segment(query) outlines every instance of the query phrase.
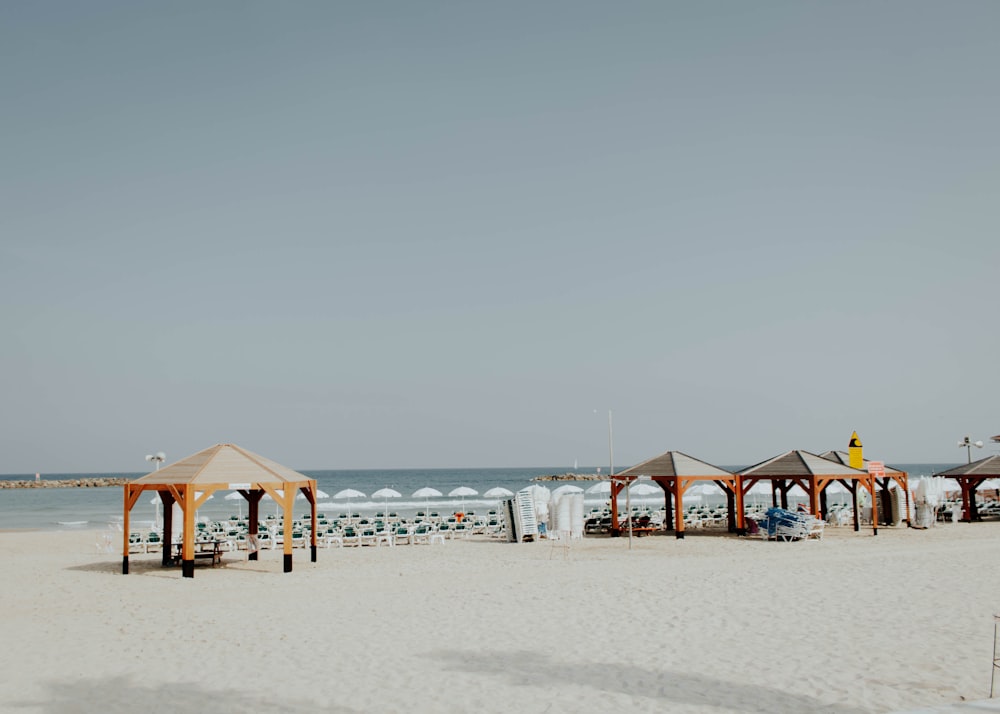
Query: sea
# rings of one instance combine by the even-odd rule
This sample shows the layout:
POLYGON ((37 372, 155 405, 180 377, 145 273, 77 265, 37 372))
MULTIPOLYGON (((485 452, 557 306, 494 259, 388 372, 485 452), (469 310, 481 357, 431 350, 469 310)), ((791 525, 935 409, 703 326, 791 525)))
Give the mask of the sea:
MULTIPOLYGON (((514 492, 535 483, 538 477, 567 474, 566 467, 525 467, 517 468, 350 470, 305 470, 300 472, 317 480, 317 488, 330 496, 318 500, 318 510, 332 517, 351 512, 370 516, 388 510, 406 518, 423 509, 448 514, 458 510, 484 513, 497 505, 498 499, 481 496, 493 487, 502 487, 514 492), (426 486, 435 489, 445 495, 429 498, 414 498, 412 494, 426 486), (367 495, 363 498, 335 499, 334 495, 346 489, 354 489, 367 495), (385 499, 371 498, 370 494, 384 488, 399 492, 401 496, 385 499), (460 487, 469 488, 481 495, 463 497, 446 495, 460 487)), ((0 530, 60 530, 106 528, 122 522, 123 492, 121 487, 91 488, 0 488, 0 530)), ((220 520, 245 513, 245 500, 225 500, 225 491, 219 491, 198 510, 199 519, 220 520)), ((160 507, 151 494, 145 494, 129 515, 135 527, 153 524, 160 516, 160 507)), ((139 478, 148 472, 118 473, 42 474, 43 480, 62 480, 88 478, 139 478)), ((894 468, 906 471, 911 479, 930 476, 956 464, 890 464, 894 468)), ((584 494, 585 509, 604 506, 608 500, 607 494, 584 494)), ((549 488, 570 484, 586 489, 594 485, 594 480, 566 480, 540 483, 549 488)), ((631 497, 632 505, 663 505, 662 495, 631 497)), ((35 474, 0 475, 0 480, 34 480, 35 474)), ((709 494, 701 497, 706 504, 723 503, 721 490, 717 498, 709 494)), ((575 474, 598 474, 598 467, 580 467, 575 470, 575 474)), ((296 508, 296 515, 308 513, 307 504, 303 500, 301 511, 296 508)), ((262 515, 275 504, 261 503, 262 515)), ((687 495, 684 502, 691 503, 700 497, 687 495)), ((743 466, 722 466, 734 472, 743 466)), ((606 466, 599 472, 606 475, 606 466)))

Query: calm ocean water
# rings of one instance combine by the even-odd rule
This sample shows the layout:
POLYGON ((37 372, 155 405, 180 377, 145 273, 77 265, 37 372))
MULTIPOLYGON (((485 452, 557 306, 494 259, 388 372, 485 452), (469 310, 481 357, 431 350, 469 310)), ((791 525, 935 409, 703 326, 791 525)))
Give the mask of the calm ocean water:
MULTIPOLYGON (((497 502, 479 497, 457 498, 441 497, 428 499, 414 498, 410 495, 422 487, 432 487, 445 494, 460 486, 470 487, 481 494, 497 485, 515 491, 530 485, 536 476, 566 472, 566 468, 534 467, 498 469, 323 470, 301 472, 317 480, 318 488, 331 496, 350 487, 368 495, 387 486, 401 493, 402 497, 385 500, 362 498, 347 500, 320 499, 320 510, 330 515, 345 513, 348 509, 368 515, 388 509, 407 516, 426 508, 448 514, 457 509, 486 511, 497 502)), ((0 489, 0 529, 29 529, 58 530, 76 527, 59 524, 86 521, 85 528, 102 528, 121 519, 123 504, 122 488, 50 488, 46 489, 0 489)), ((245 501, 226 501, 221 491, 199 511, 199 516, 215 519, 237 514, 245 507, 245 501)), ((148 496, 140 500, 130 516, 136 523, 151 522, 156 516, 157 508, 148 496)), ((911 477, 928 476, 955 464, 891 464, 908 472, 911 477)), ((131 473, 43 474, 45 480, 96 477, 138 478, 146 472, 131 473)), ((587 507, 603 505, 607 496, 587 495, 584 500, 587 507)), ((632 499, 635 504, 662 504, 662 496, 632 499)), ((32 480, 35 474, 1 475, 2 480, 32 480)), ((544 483, 551 488, 570 482, 587 489, 593 481, 544 483)), ((577 473, 595 473, 596 467, 580 467, 577 473)), ((261 512, 268 513, 273 504, 264 501, 261 512)), ((721 493, 718 499, 706 495, 707 502, 722 502, 721 493)), ((308 510, 303 500, 301 513, 308 510)))

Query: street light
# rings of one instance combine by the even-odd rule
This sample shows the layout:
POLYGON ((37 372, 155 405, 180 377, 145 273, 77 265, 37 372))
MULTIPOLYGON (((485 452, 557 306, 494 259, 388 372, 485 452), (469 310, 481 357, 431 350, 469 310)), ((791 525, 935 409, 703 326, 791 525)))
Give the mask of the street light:
POLYGON ((149 454, 145 456, 145 459, 156 463, 156 470, 158 471, 161 463, 165 460, 165 453, 161 451, 154 454, 149 454))
POLYGON ((984 444, 982 440, 972 442, 969 436, 965 436, 958 443, 959 448, 964 447, 967 449, 967 462, 971 464, 971 448, 974 446, 978 448, 983 448, 984 444))

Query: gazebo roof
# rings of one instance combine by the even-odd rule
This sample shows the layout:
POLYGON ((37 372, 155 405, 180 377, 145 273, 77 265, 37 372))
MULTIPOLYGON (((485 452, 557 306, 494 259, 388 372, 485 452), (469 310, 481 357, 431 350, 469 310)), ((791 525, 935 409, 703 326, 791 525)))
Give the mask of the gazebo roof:
MULTIPOLYGON (((831 450, 820 454, 821 457, 841 464, 849 467, 849 456, 848 452, 836 450, 831 450)), ((883 470, 887 473, 903 474, 904 472, 886 465, 883 470)), ((863 462, 867 464, 871 460, 867 459, 863 459, 863 462)))
POLYGON ((745 469, 741 472, 744 477, 785 478, 796 478, 820 476, 838 478, 857 478, 861 476, 868 476, 865 472, 803 450, 792 450, 745 469))
POLYGON ((653 478, 688 477, 701 478, 732 478, 734 474, 678 451, 668 451, 663 454, 619 472, 616 476, 632 476, 647 475, 653 478))
POLYGON ((960 477, 964 476, 973 477, 995 477, 1000 476, 1000 455, 992 455, 979 460, 934 474, 935 476, 948 477, 960 477))
POLYGON ((134 485, 187 484, 194 485, 228 483, 232 489, 238 484, 243 488, 248 488, 250 484, 261 483, 275 484, 280 488, 283 484, 290 483, 298 484, 310 481, 309 477, 233 444, 216 444, 170 465, 133 481, 134 485))

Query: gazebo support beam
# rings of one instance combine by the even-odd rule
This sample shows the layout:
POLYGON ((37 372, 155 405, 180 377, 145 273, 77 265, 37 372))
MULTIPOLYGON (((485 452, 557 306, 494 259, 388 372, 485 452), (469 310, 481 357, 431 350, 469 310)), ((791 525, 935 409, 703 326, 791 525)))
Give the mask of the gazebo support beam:
POLYGON ((160 495, 163 507, 163 532, 161 536, 162 545, 161 548, 161 563, 164 568, 173 564, 173 551, 172 535, 173 527, 172 523, 174 498, 170 491, 160 491, 160 495))
MULTIPOLYGON (((256 488, 247 492, 246 496, 248 501, 248 548, 250 539, 255 539, 259 534, 259 504, 265 492, 256 488)), ((259 541, 254 540, 258 543, 258 549, 253 550, 248 552, 248 560, 254 561, 258 560, 259 550, 259 541)))
POLYGON ((129 572, 129 533, 130 529, 129 522, 131 494, 131 488, 127 486, 124 490, 123 544, 122 574, 126 576, 129 572))
POLYGON ((194 578, 194 572, 194 489, 189 485, 185 485, 182 489, 183 499, 181 503, 183 512, 183 537, 181 563, 182 567, 182 576, 186 578, 194 578))

